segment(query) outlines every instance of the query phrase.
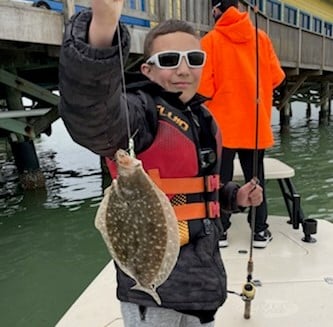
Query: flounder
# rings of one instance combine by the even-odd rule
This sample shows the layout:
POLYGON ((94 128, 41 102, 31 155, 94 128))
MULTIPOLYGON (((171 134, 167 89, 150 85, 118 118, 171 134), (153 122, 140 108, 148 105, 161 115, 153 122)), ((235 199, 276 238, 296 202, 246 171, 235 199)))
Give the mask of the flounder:
POLYGON ((136 284, 131 289, 143 291, 152 296, 160 306, 161 301, 156 288, 165 282, 175 265, 178 257, 180 244, 177 218, 168 198, 152 181, 143 168, 140 160, 130 157, 126 151, 120 149, 116 153, 115 158, 118 172, 118 176, 105 191, 104 197, 96 214, 95 223, 96 228, 100 231, 110 253, 112 257, 123 272, 135 280, 136 284))

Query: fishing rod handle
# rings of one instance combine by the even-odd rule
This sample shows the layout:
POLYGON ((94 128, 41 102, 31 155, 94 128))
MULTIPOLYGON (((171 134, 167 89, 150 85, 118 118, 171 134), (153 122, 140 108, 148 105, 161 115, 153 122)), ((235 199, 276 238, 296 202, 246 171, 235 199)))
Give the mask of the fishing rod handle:
POLYGON ((245 300, 245 304, 244 317, 246 319, 250 319, 251 305, 251 300, 245 300))

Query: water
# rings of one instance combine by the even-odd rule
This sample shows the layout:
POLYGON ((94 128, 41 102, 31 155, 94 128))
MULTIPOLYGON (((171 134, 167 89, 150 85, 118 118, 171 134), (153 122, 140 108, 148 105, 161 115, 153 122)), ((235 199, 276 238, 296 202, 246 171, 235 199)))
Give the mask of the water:
MULTIPOLYGON (((102 195, 102 184, 98 157, 72 142, 59 119, 53 126, 54 131, 51 138, 44 136, 35 142, 41 166, 47 178, 47 190, 30 191, 23 194, 16 189, 17 181, 14 174, 13 181, 6 184, 6 191, 14 195, 0 200, 0 326, 35 327, 43 327, 54 326, 63 313, 109 260, 109 256, 94 225, 94 216, 102 195)), ((3 169, 5 173, 12 173, 13 164, 5 163, 3 169)))
MULTIPOLYGON (((311 116, 309 120, 305 118, 305 107, 299 103, 294 106, 294 116, 291 120, 290 132, 280 135, 279 130, 278 112, 274 110, 273 121, 273 126, 275 137, 275 146, 271 149, 267 151, 267 156, 277 158, 287 163, 295 169, 295 175, 293 182, 301 196, 301 204, 304 212, 308 218, 321 218, 333 222, 333 133, 332 120, 329 126, 323 126, 318 129, 318 109, 314 108, 311 116)), ((270 181, 267 188, 268 196, 269 213, 287 215, 276 181, 270 181)))
MULTIPOLYGON (((99 158, 71 141, 60 120, 53 124, 52 137, 43 136, 35 142, 41 166, 47 178, 47 190, 21 192, 17 187, 17 178, 12 162, 0 157, 3 174, 12 178, 1 189, 10 195, 0 200, 0 325, 15 327, 53 327, 67 309, 110 259, 101 237, 94 227, 94 218, 102 193, 102 182, 99 158)), ((297 105, 292 119, 290 133, 280 136, 278 122, 278 112, 274 111, 273 125, 276 141, 275 147, 267 152, 268 156, 279 158, 294 167, 296 175, 293 181, 302 198, 302 207, 307 217, 328 219, 333 222, 333 130, 332 126, 318 128, 318 111, 314 112, 310 120, 305 119, 305 109, 297 105)), ((269 210, 270 214, 288 215, 276 181, 269 181, 267 189, 269 210)))

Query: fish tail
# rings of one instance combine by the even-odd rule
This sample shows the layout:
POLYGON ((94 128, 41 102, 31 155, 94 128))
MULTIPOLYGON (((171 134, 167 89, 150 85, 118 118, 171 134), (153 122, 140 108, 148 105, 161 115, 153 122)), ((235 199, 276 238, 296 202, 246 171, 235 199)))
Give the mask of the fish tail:
POLYGON ((158 305, 161 305, 161 300, 158 294, 153 286, 151 288, 145 287, 139 284, 136 284, 130 289, 135 290, 142 291, 148 294, 155 300, 158 305))

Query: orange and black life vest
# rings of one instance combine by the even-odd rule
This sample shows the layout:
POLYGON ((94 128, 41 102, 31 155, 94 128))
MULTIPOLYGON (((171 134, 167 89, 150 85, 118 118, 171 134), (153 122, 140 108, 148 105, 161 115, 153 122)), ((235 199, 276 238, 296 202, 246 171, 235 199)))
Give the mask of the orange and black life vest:
MULTIPOLYGON (((156 184, 169 198, 175 210, 176 215, 179 221, 188 220, 210 218, 216 218, 220 216, 220 211, 218 197, 218 190, 220 186, 219 174, 220 154, 220 136, 214 121, 208 112, 200 111, 203 115, 200 121, 200 125, 205 124, 207 128, 204 130, 210 132, 214 141, 209 145, 214 154, 216 159, 214 163, 210 168, 208 174, 204 175, 200 172, 200 144, 198 144, 198 121, 193 121, 194 115, 188 107, 189 114, 173 107, 166 103, 162 98, 155 99, 158 116, 158 125, 156 137, 149 148, 137 155, 137 158, 141 160, 145 170, 156 184)), ((115 163, 111 160, 107 158, 107 164, 112 177, 117 175, 115 163)))

